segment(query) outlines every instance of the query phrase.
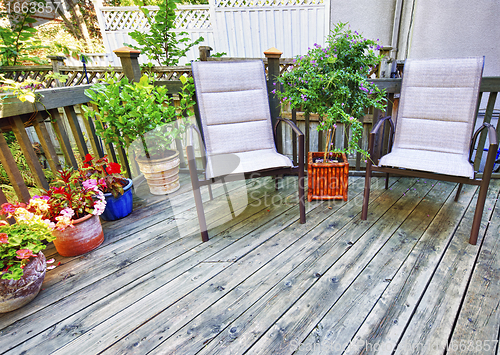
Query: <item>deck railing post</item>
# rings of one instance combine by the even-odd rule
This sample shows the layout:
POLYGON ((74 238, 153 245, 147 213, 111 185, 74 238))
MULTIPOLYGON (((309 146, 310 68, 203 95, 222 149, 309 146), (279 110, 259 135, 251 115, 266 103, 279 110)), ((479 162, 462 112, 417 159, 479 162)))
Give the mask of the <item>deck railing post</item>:
POLYGON ((138 58, 141 52, 138 50, 133 49, 129 47, 122 47, 113 51, 120 59, 124 73, 130 82, 139 82, 141 77, 141 69, 138 60, 138 58))
POLYGON ((213 50, 210 46, 199 46, 199 53, 200 61, 207 61, 210 56, 210 51, 213 50))
MULTIPOLYGON (((60 72, 60 67, 64 66, 64 60, 67 58, 63 56, 54 55, 50 55, 52 56, 47 56, 51 61, 53 72, 55 74, 59 74, 60 72)), ((61 83, 58 79, 55 79, 56 87, 61 87, 65 86, 65 85, 61 83)))
MULTIPOLYGON (((280 114, 280 103, 278 98, 272 92, 277 86, 277 79, 280 74, 280 68, 279 63, 282 52, 277 49, 273 47, 263 52, 268 61, 268 77, 267 86, 269 98, 270 106, 271 116, 273 127, 275 127, 277 120, 277 118, 280 114)), ((283 153, 282 146, 282 132, 281 125, 279 125, 276 134, 276 147, 279 153, 283 153)))

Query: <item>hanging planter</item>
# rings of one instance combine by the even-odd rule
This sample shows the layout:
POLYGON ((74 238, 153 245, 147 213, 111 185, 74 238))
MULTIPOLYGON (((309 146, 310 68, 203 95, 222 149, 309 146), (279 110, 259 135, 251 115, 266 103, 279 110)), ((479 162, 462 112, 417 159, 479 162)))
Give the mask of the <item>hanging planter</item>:
POLYGON ((329 153, 327 161, 323 162, 324 156, 324 152, 308 152, 308 201, 317 200, 323 200, 342 199, 347 202, 349 164, 345 153, 329 153), (331 162, 331 160, 337 160, 337 162, 331 162))
POLYGON ((20 308, 30 302, 36 297, 40 290, 46 273, 46 260, 43 253, 39 252, 36 257, 31 257, 28 263, 24 267, 22 276, 19 280, 9 279, 0 279, 0 313, 6 313, 20 308))
POLYGON ((147 181, 151 194, 156 195, 163 195, 174 192, 180 188, 179 179, 179 164, 180 166, 179 151, 170 150, 165 154, 166 157, 158 159, 150 159, 143 157, 137 157, 136 159, 140 169, 147 181))
POLYGON ((111 193, 106 193, 104 194, 106 201, 106 207, 103 213, 101 214, 101 218, 105 221, 113 221, 127 216, 132 213, 133 207, 133 203, 132 186, 133 184, 131 179, 127 179, 128 183, 127 185, 123 187, 124 193, 115 198, 111 193))
POLYGON ((102 244, 104 240, 104 236, 99 216, 90 214, 73 221, 73 227, 69 227, 62 231, 54 230, 53 233, 56 238, 54 242, 57 251, 60 255, 65 257, 82 255, 96 248, 102 244))

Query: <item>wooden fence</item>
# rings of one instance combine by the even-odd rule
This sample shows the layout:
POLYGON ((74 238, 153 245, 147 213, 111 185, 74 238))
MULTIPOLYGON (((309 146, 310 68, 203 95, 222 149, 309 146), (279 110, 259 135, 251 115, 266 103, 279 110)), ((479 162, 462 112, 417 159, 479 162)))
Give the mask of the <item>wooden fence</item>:
MULTIPOLYGON (((43 95, 37 104, 23 103, 14 98, 5 100, 0 110, 0 127, 3 132, 12 131, 18 141, 37 186, 44 188, 48 187, 41 165, 26 132, 28 126, 34 127, 51 170, 60 170, 61 165, 54 146, 60 147, 66 163, 77 169, 79 160, 89 153, 101 157, 106 153, 112 161, 119 162, 125 167, 128 177, 132 174, 126 152, 119 147, 111 145, 104 146, 95 133, 94 122, 78 116, 78 106, 89 104, 89 99, 83 92, 91 85, 76 85, 78 86, 50 88, 38 91, 43 95), (48 132, 52 128, 55 133, 56 143, 48 132)), ((29 192, 3 135, 0 135, 0 160, 20 201, 27 201, 30 197, 29 192)), ((386 113, 372 112, 365 117, 362 146, 366 148, 368 135, 372 126, 380 116, 396 112, 401 79, 373 79, 376 84, 387 91, 389 103, 386 113)), ((494 110, 497 94, 500 88, 500 77, 484 77, 481 84, 481 94, 486 106, 478 116, 477 123, 492 122, 499 131, 498 118, 494 110)), ((315 129, 317 118, 313 115, 308 116, 300 112, 283 112, 283 115, 294 120, 306 135, 306 155, 308 150, 321 151, 324 139, 315 129)), ((278 150, 293 158, 297 156, 296 140, 287 128, 279 133, 277 140, 278 150)), ((273 81, 281 72, 289 67, 289 63, 278 58, 270 58, 266 61, 269 80, 273 81)), ((138 62, 130 59, 122 62, 122 73, 132 80, 137 79, 138 62)), ((171 80, 173 76, 160 78, 156 84, 168 86, 171 94, 177 93, 181 86, 179 80, 171 80)), ((350 156, 351 173, 360 174, 364 169, 364 162, 361 156, 350 156)), ((475 169, 479 170, 487 137, 482 136, 477 145, 475 160, 475 169)), ((347 133, 340 124, 334 141, 337 147, 344 147, 347 133)), ((281 112, 276 100, 271 97, 272 116, 276 117, 281 112)), ((7 200, 0 189, 0 204, 7 200)), ((180 75, 190 75, 187 68, 181 68, 186 72, 180 75)), ((175 72, 175 68, 164 73, 175 72)), ((493 174, 497 179, 500 174, 493 174)))

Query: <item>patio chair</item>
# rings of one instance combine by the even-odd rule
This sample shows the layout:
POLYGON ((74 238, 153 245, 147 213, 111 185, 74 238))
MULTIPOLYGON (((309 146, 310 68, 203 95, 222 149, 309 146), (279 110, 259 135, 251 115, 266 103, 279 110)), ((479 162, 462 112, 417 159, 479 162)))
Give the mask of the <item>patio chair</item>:
POLYGON ((209 240, 200 187, 209 186, 210 195, 212 199, 210 184, 267 176, 298 175, 298 190, 300 217, 300 223, 305 223, 304 176, 304 135, 291 120, 278 118, 273 132, 264 66, 261 60, 250 61, 220 62, 192 62, 192 69, 196 92, 201 131, 195 126, 191 126, 190 137, 187 148, 188 162, 202 239, 204 242, 209 240), (281 122, 287 123, 298 136, 299 152, 297 166, 287 157, 277 152, 275 145, 276 126, 281 122), (205 178, 201 180, 198 177, 193 144, 193 131, 198 131, 206 148, 202 155, 202 163, 204 167, 205 178))
POLYGON ((472 136, 477 112, 480 85, 484 62, 483 56, 474 58, 406 60, 399 107, 396 122, 391 121, 391 117, 380 118, 370 134, 369 141, 369 152, 372 159, 367 161, 362 219, 367 219, 370 188, 370 178, 373 170, 387 173, 386 186, 387 190, 389 173, 433 179, 460 183, 455 198, 457 202, 463 183, 480 186, 469 243, 476 244, 486 197, 498 145, 495 129, 488 123, 484 123, 472 136), (482 178, 478 178, 471 161, 477 137, 483 130, 487 130, 490 144, 482 178), (380 141, 381 135, 377 135, 386 121, 390 128, 388 153, 379 159, 382 144, 375 150, 375 140, 380 141))

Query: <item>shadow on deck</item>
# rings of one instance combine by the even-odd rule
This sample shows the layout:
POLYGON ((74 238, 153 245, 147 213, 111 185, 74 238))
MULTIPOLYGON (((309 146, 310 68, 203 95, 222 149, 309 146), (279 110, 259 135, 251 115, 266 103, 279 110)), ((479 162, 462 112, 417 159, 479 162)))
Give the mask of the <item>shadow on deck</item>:
POLYGON ((500 179, 491 183, 477 247, 468 244, 475 203, 476 186, 464 186, 459 202, 453 202, 456 184, 406 178, 391 178, 389 190, 385 190, 383 179, 374 177, 368 221, 360 220, 364 178, 350 177, 349 202, 336 201, 307 203, 307 224, 300 225, 296 196, 296 177, 283 179, 278 193, 271 178, 249 180, 243 189, 241 183, 227 184, 229 195, 236 208, 235 217, 227 213, 227 201, 222 186, 214 189, 215 200, 205 203, 211 241, 201 244, 189 180, 184 180, 182 189, 169 198, 148 196, 143 185, 138 188, 133 215, 119 221, 104 223, 105 241, 97 250, 76 258, 61 258, 51 246, 45 254, 62 264, 48 272, 41 292, 33 302, 19 310, 0 316, 0 352, 8 354, 292 354, 357 354, 361 353, 398 354, 494 354, 498 351, 500 283, 499 233, 500 221, 497 200, 500 189, 500 179), (237 202, 246 200, 239 210, 237 202))

